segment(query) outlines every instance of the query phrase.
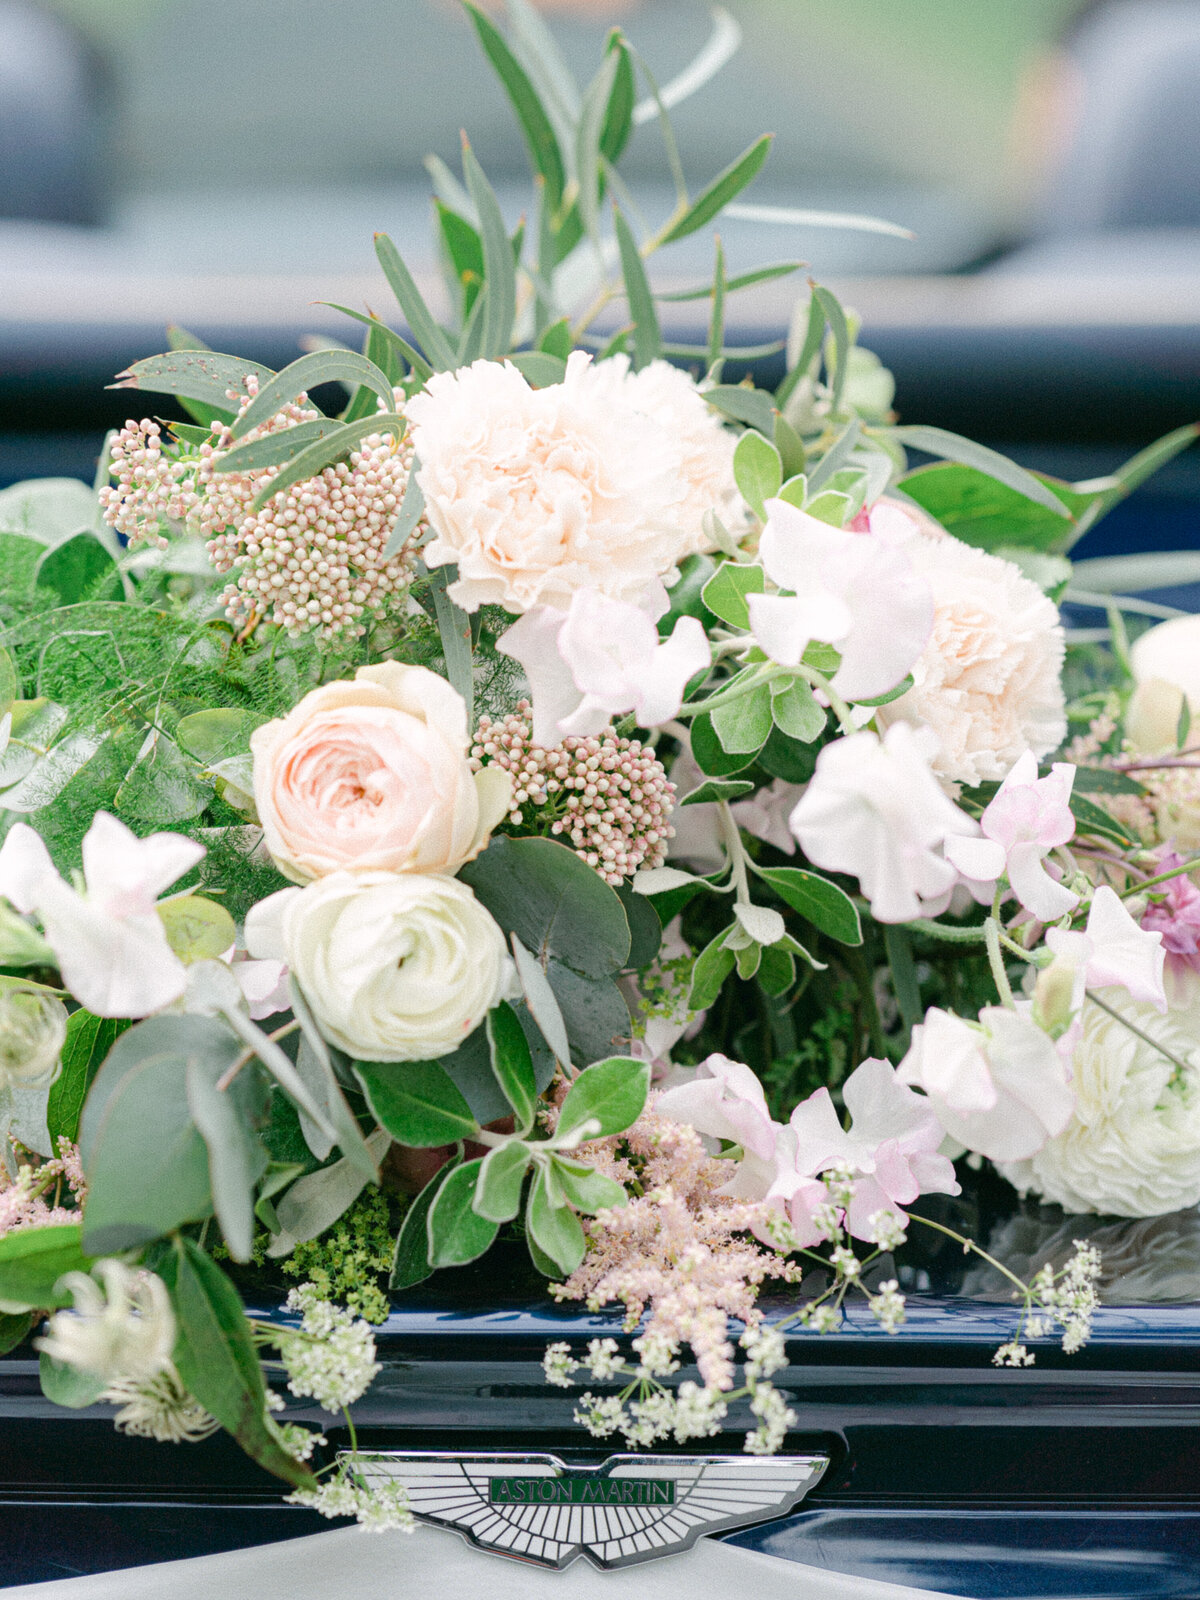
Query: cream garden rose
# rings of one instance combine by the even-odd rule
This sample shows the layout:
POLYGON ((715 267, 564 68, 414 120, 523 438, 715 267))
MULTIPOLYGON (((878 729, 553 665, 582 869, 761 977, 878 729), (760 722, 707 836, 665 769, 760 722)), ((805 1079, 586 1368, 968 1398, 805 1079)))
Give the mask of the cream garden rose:
POLYGON ((326 1039, 355 1058, 386 1062, 433 1059, 455 1051, 503 996, 510 975, 505 943, 498 925, 465 884, 449 877, 406 874, 339 872, 301 889, 286 889, 253 906, 246 923, 246 943, 252 955, 286 960, 310 1005, 326 1039))
POLYGON ((434 873, 452 873, 479 853, 509 806, 512 780, 502 768, 489 766, 473 774, 468 762, 469 740, 464 700, 443 678, 424 668, 387 662, 359 669, 355 679, 331 683, 309 692, 286 717, 267 723, 252 735, 255 801, 269 852, 284 875, 301 884, 341 870, 434 873))
POLYGON ((1059 746, 1066 732, 1065 699, 1060 681, 1066 645, 1055 604, 1014 564, 946 535, 922 534, 905 544, 905 553, 933 590, 934 612, 933 632, 913 670, 914 688, 876 712, 880 728, 902 720, 932 728, 940 745, 932 760, 933 772, 948 781, 970 785, 1002 779, 1027 748, 1040 757, 1059 746))
POLYGON ((436 535, 422 553, 429 567, 454 563, 458 573, 448 592, 467 612, 492 602, 519 614, 540 603, 566 611, 575 592, 587 588, 637 604, 697 546, 695 485, 685 469, 684 449, 669 428, 632 403, 619 373, 595 369, 585 352, 571 355, 563 383, 535 390, 511 363, 479 361, 457 372, 437 373, 407 405, 427 517, 436 535))

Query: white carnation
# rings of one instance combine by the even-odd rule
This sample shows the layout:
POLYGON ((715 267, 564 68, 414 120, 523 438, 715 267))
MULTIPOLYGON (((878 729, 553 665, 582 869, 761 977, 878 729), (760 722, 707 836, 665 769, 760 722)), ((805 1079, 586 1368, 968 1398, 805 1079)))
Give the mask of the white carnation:
POLYGON ((1041 757, 1058 746, 1066 733, 1065 704, 1061 681, 1065 644, 1056 606, 1016 565, 950 537, 922 536, 904 546, 913 566, 926 577, 934 595, 935 619, 931 636, 913 670, 914 688, 876 713, 880 727, 902 720, 932 727, 941 745, 931 764, 939 777, 968 785, 1002 779, 1026 749, 1041 757))
POLYGON ((685 469, 685 451, 666 426, 630 402, 614 374, 596 373, 587 354, 576 352, 569 360, 564 383, 534 390, 511 363, 479 361, 457 372, 436 374, 407 407, 427 515, 436 535, 423 552, 429 567, 454 563, 459 574, 448 592, 466 611, 495 602, 518 614, 539 603, 566 610, 574 593, 586 587, 636 604, 696 546, 694 489, 685 469))
POLYGON ((739 436, 728 428, 705 400, 702 391, 688 373, 664 360, 653 361, 635 374, 626 355, 620 355, 594 365, 591 371, 598 390, 604 388, 664 429, 681 455, 679 472, 686 495, 678 513, 680 531, 686 542, 685 554, 711 548, 703 528, 705 513, 713 510, 728 530, 739 535, 748 525, 747 509, 734 479, 733 458, 739 436))
POLYGON ((1084 1005, 1082 1035, 1072 1057, 1075 1110, 1069 1126, 1029 1160, 1000 1167, 1021 1191, 1032 1190, 1072 1212, 1092 1212, 1129 1217, 1148 1217, 1183 1209, 1200 1203, 1200 976, 1189 974, 1180 988, 1184 1004, 1163 1017, 1152 1004, 1132 1000, 1123 990, 1109 987, 1101 992, 1106 1003, 1187 1065, 1182 1068, 1094 1002, 1084 1005))

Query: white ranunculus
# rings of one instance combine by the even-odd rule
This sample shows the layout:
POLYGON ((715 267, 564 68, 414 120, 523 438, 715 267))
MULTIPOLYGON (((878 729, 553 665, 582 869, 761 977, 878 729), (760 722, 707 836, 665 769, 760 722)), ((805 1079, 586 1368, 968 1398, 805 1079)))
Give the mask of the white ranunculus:
POLYGON ((1186 695, 1194 723, 1200 723, 1200 614, 1173 618, 1150 629, 1136 640, 1131 649, 1131 663, 1136 687, 1125 717, 1125 733, 1135 748, 1151 754, 1174 748, 1183 702, 1186 695))
POLYGON ((1140 1032, 1094 1003, 1084 1003, 1081 1035, 1071 1058, 1076 1109, 1066 1129, 1030 1158, 1000 1169, 1022 1191, 1033 1190, 1071 1212, 1092 1212, 1129 1217, 1154 1216, 1190 1207, 1200 1202, 1200 975, 1187 974, 1180 985, 1185 1003, 1164 1016, 1150 1003, 1136 1001, 1119 988, 1101 989, 1101 998, 1140 1032), (1184 1066, 1171 1060, 1140 1035, 1159 1040, 1184 1066))
POLYGON ((569 360, 564 383, 534 390, 512 364, 482 360, 456 372, 437 373, 407 405, 427 516, 436 536, 422 552, 429 567, 455 563, 458 575, 448 592, 467 612, 495 602, 518 614, 540 604, 566 610, 575 592, 586 587, 636 604, 696 546, 690 485, 684 473, 684 450, 666 427, 622 398, 619 385, 594 373, 589 356, 577 351, 569 360))
POLYGON ((327 1039, 359 1060, 394 1061, 434 1059, 456 1050, 502 996, 510 971, 501 929, 465 884, 438 875, 338 872, 300 889, 285 889, 254 906, 246 920, 246 942, 252 956, 287 960, 327 1039))
POLYGON ((1056 605, 1014 564, 948 536, 920 535, 905 546, 905 555, 932 588, 934 609, 933 631, 913 669, 914 688, 876 712, 880 728, 902 720, 932 728, 940 741, 932 768, 941 778, 970 785, 1003 778, 1026 749, 1040 757, 1059 746, 1066 732, 1065 702, 1061 682, 1065 643, 1056 605))

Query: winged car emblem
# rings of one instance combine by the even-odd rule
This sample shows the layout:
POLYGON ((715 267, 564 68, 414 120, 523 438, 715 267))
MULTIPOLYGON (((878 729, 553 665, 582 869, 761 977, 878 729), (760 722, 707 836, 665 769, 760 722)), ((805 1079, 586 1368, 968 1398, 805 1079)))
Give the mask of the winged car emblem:
POLYGON ((358 1467, 369 1481, 395 1480, 405 1485, 414 1514, 423 1521, 456 1530, 478 1548, 540 1566, 561 1569, 583 1555, 601 1570, 613 1569, 684 1551, 703 1535, 733 1530, 787 1511, 813 1487, 828 1465, 828 1456, 812 1454, 770 1457, 613 1455, 598 1467, 569 1465, 553 1455, 378 1452, 358 1457, 358 1467))

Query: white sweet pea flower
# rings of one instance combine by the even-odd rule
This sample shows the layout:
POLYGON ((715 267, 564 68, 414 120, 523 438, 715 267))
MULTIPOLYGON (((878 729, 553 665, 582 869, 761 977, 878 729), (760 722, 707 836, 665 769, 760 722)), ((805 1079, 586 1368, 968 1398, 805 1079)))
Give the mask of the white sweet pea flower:
POLYGON ((789 595, 749 595, 750 629, 763 652, 783 666, 797 666, 812 639, 835 645, 841 653, 842 663, 831 683, 848 700, 875 698, 900 684, 924 648, 933 624, 933 600, 928 582, 916 572, 904 549, 905 537, 917 534, 917 525, 896 507, 877 507, 868 515, 868 531, 836 528, 777 498, 767 502, 768 518, 760 540, 759 555, 767 574, 789 595))
POLYGON ((1162 933, 1142 930, 1111 886, 1100 886, 1092 899, 1085 931, 1049 928, 1045 942, 1056 958, 1039 976, 1038 985, 1045 991, 1068 972, 1072 978, 1071 1011, 1079 1011, 1086 988, 1120 987, 1127 990, 1134 1000, 1150 1003, 1163 1015, 1168 1010, 1164 982, 1165 953, 1162 933))
POLYGON ((1069 804, 1076 768, 1070 763, 1055 763, 1047 776, 1039 779, 1035 754, 1028 750, 1017 760, 979 821, 983 838, 955 840, 947 845, 946 854, 967 879, 992 883, 1006 872, 1010 886, 1023 907, 1043 922, 1053 921, 1074 909, 1080 899, 1050 875, 1044 863, 1049 851, 1073 838, 1076 824, 1069 804))
POLYGON ((1065 1066, 1052 1040, 1033 1022, 1011 1010, 994 1006, 980 1011, 978 1025, 934 1007, 927 1012, 924 1022, 913 1029, 912 1045, 897 1071, 900 1082, 924 1089, 943 1128, 965 1147, 997 1161, 1021 1160, 1037 1153, 1050 1137, 1061 1134, 1070 1121, 1075 1102, 1065 1066))
POLYGON ((750 1200, 763 1198, 773 1178, 778 1125, 771 1118, 762 1084, 750 1067, 722 1055, 713 1054, 700 1064, 692 1081, 664 1091, 653 1105, 656 1113, 673 1121, 687 1123, 709 1138, 726 1140, 741 1146, 745 1154, 730 1182, 719 1192, 738 1198, 750 1200))
POLYGON ((60 877, 40 836, 23 822, 13 825, 0 849, 0 891, 20 912, 38 915, 67 987, 83 1006, 97 1016, 142 1017, 178 999, 186 985, 186 968, 172 951, 156 907, 157 897, 203 857, 205 848, 197 842, 167 831, 139 840, 124 824, 105 812, 98 812, 82 842, 83 893, 60 877))
POLYGON ((788 827, 788 819, 804 792, 804 787, 776 777, 769 787, 762 788, 752 795, 733 804, 730 809, 736 821, 746 832, 790 856, 795 853, 795 841, 788 827))
POLYGON ((857 876, 877 921, 895 923, 940 913, 948 903, 959 874, 942 852, 949 839, 977 837, 979 827, 945 795, 928 765, 930 741, 926 732, 899 722, 888 729, 883 739, 867 730, 834 741, 821 751, 812 780, 790 816, 790 827, 806 856, 817 866, 857 876))
POLYGON ((533 734, 536 744, 551 748, 565 736, 584 736, 601 732, 616 717, 632 710, 641 726, 655 727, 678 715, 687 681, 710 665, 711 651, 701 623, 693 617, 680 618, 667 642, 660 641, 654 619, 667 608, 660 585, 649 608, 642 608, 589 589, 576 592, 566 612, 540 605, 527 612, 498 640, 497 649, 521 662, 533 692, 533 734))

